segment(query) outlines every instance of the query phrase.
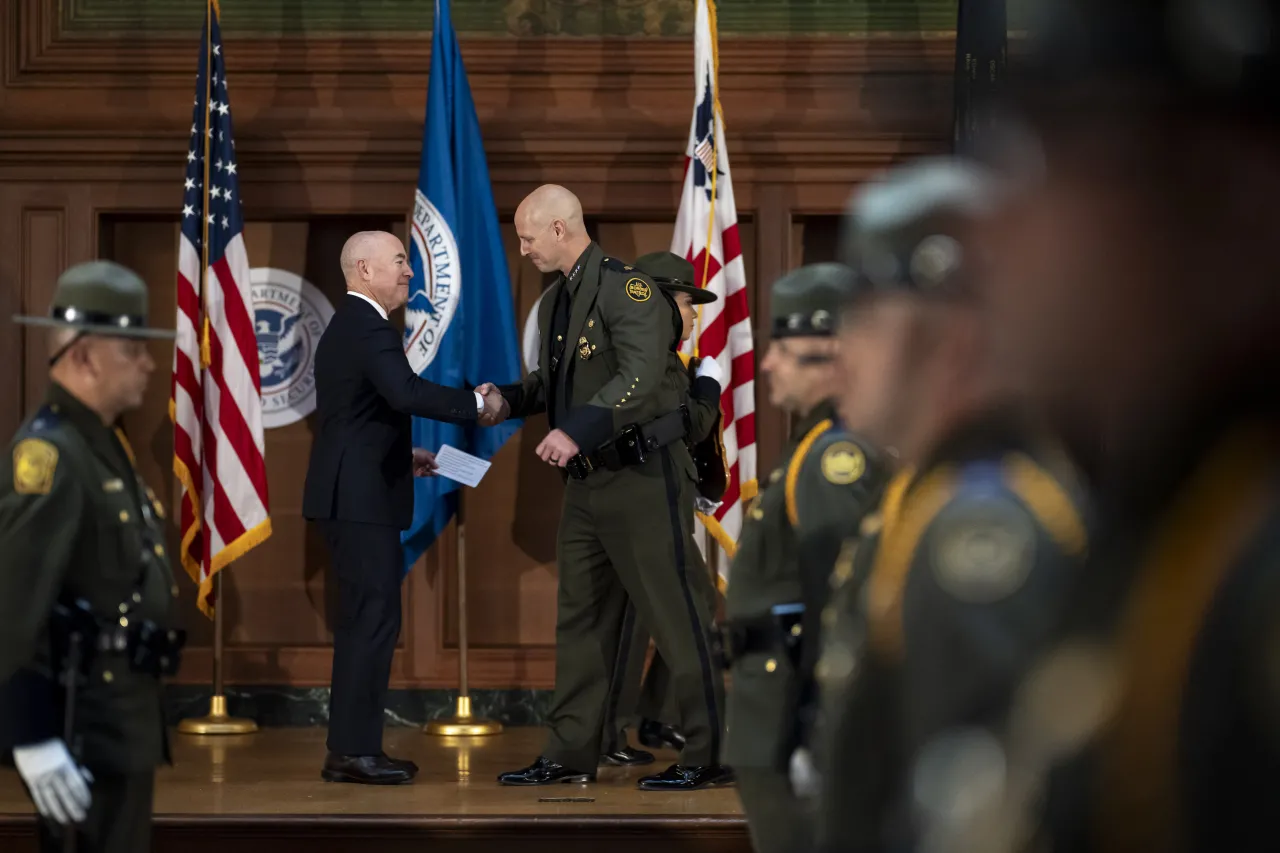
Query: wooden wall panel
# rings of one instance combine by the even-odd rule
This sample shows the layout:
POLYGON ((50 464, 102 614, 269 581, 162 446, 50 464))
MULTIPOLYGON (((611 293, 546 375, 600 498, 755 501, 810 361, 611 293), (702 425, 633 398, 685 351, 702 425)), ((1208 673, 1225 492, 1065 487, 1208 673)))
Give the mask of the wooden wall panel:
MULTIPOLYGON (((0 414, 0 428, 10 432, 44 391, 44 338, 7 324, 10 313, 46 310, 57 274, 65 265, 97 256, 116 258, 142 271, 153 284, 154 312, 172 317, 178 216, 199 33, 68 28, 56 0, 0 3, 0 263, 0 414)), ((225 36, 250 263, 290 269, 338 297, 337 254, 350 231, 371 226, 403 231, 418 169, 430 39, 377 33, 240 35, 225 36)), ((759 355, 766 347, 770 282, 797 263, 828 253, 829 228, 809 234, 805 217, 839 214, 852 187, 900 157, 944 149, 950 121, 951 38, 880 33, 873 37, 722 38, 719 77, 759 355)), ((462 49, 480 119, 521 324, 547 280, 519 256, 510 218, 521 197, 542 182, 563 183, 578 193, 605 250, 626 257, 667 248, 676 212, 692 96, 689 38, 512 38, 463 36, 462 49)), ((484 483, 463 500, 461 519, 414 567, 405 586, 405 620, 392 678, 397 686, 453 686, 457 675, 456 569, 461 558, 467 569, 472 685, 480 687, 546 687, 552 685, 555 602, 554 536, 562 487, 558 475, 533 455, 547 422, 536 416, 502 449, 484 483)), ((330 664, 324 548, 297 516, 310 427, 301 424, 267 433, 275 536, 229 571, 226 610, 228 633, 227 679, 232 683, 327 684, 330 664)), ((167 406, 171 354, 156 343, 157 373, 144 409, 126 420, 148 479, 175 500, 167 406)), ((210 678, 209 625, 194 611, 189 583, 184 596, 193 644, 180 680, 202 684, 210 678)), ((760 392, 757 404, 760 471, 767 472, 787 436, 788 424, 760 392)))

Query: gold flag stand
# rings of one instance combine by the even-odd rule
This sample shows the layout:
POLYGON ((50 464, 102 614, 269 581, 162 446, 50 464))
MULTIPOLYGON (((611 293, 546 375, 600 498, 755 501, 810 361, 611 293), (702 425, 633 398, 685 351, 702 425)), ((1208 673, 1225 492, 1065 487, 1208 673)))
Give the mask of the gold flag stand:
POLYGON ((230 717, 227 713, 226 698, 223 691, 222 671, 223 643, 223 572, 219 571, 214 577, 215 597, 213 664, 213 694, 210 700, 210 711, 206 717, 184 719, 179 723, 178 730, 182 734, 203 735, 241 735, 256 732, 258 727, 254 720, 230 717))
POLYGON ((459 651, 459 693, 456 705, 456 711, 454 717, 428 721, 422 730, 427 734, 442 736, 481 736, 499 734, 504 730, 500 722, 473 717, 468 687, 468 633, 466 580, 465 524, 460 500, 457 518, 459 651))

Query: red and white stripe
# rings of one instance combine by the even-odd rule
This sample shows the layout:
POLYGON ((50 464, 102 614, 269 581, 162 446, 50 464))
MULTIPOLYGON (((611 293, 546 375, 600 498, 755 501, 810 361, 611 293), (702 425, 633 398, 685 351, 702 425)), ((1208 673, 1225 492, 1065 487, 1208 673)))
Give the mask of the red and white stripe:
MULTIPOLYGON (((716 359, 726 380, 721 399, 723 437, 730 474, 728 489, 713 519, 699 515, 699 519, 731 557, 742 526, 744 504, 755 496, 757 490, 753 339, 737 216, 718 100, 712 95, 715 111, 714 149, 697 139, 697 111, 708 79, 716 92, 714 11, 705 0, 698 0, 695 31, 694 112, 686 154, 684 185, 671 250, 686 257, 694 266, 697 284, 718 294, 717 301, 701 306, 697 333, 683 345, 687 353, 716 359), (694 157, 708 166, 708 188, 715 170, 719 170, 710 199, 705 188, 694 185, 694 157)), ((728 560, 720 560, 720 580, 727 581, 728 560)))
POLYGON ((241 233, 228 242, 225 254, 208 266, 203 311, 199 294, 201 254, 184 235, 180 240, 177 291, 177 328, 170 409, 174 425, 174 469, 183 487, 179 524, 182 532, 181 561, 200 589, 197 604, 206 615, 213 615, 213 575, 270 535, 258 354, 250 282, 250 268, 241 233), (209 319, 208 366, 202 366, 201 345, 205 315, 209 319))

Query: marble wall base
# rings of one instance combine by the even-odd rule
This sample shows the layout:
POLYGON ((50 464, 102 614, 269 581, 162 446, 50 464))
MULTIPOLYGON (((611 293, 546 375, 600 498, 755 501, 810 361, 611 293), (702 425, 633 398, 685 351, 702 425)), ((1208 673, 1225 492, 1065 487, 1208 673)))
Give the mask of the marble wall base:
MULTIPOLYGON (((261 727, 324 726, 328 723, 329 687, 227 687, 228 714, 254 719, 261 727)), ((535 726, 543 724, 551 702, 551 690, 482 689, 471 691, 472 713, 477 717, 496 720, 506 726, 535 726)), ((450 716, 455 712, 457 691, 444 689, 393 689, 388 693, 385 723, 389 726, 420 726, 431 720, 450 716)), ((211 690, 209 686, 167 685, 165 700, 166 720, 174 726, 183 718, 204 716, 208 712, 211 690)))

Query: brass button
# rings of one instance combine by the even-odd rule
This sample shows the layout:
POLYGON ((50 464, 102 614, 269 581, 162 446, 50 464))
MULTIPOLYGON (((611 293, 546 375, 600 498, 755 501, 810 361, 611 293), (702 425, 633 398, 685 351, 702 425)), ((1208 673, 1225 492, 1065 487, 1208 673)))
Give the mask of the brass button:
POLYGON ((801 635, 802 630, 802 626, 798 623, 794 625, 790 630, 791 636, 797 637, 801 635))
POLYGON ((119 514, 119 519, 121 522, 125 522, 129 521, 130 517, 129 513, 125 510, 121 510, 119 514))
POLYGON ((770 658, 766 661, 765 666, 766 672, 771 673, 775 671, 777 667, 777 663, 775 659, 770 658))
POLYGON ((175 598, 179 596, 180 592, 179 587, 175 584, 171 586, 171 596, 175 598))
POLYGON ((559 335, 557 337, 557 341, 560 342, 564 341, 563 340, 563 336, 559 335))
POLYGON ((764 517, 764 511, 758 507, 751 510, 751 518, 758 521, 764 517))
POLYGON ((107 683, 113 682, 114 678, 114 674, 109 670, 103 672, 102 677, 103 681, 107 683))
POLYGON ((157 543, 153 547, 154 553, 159 557, 163 557, 165 552, 163 546, 157 543))
POLYGON ((119 625, 122 627, 128 627, 129 621, 126 616, 121 616, 119 620, 119 625))
POLYGON ((119 612, 122 614, 126 613, 128 610, 128 605, 122 602, 122 603, 118 605, 119 612))
POLYGON ((132 599, 135 603, 139 603, 143 600, 140 592, 135 591, 132 595, 132 599))

